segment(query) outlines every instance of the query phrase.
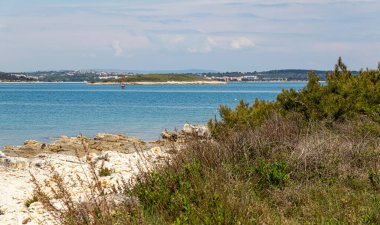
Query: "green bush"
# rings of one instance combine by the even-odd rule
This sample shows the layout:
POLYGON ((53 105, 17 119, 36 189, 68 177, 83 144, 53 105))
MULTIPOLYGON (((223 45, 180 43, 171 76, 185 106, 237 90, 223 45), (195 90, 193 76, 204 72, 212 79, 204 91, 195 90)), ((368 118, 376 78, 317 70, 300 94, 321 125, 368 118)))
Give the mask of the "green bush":
POLYGON ((136 185, 134 190, 137 194, 144 208, 150 212, 153 212, 159 210, 163 210, 167 211, 168 216, 175 218, 179 217, 183 213, 189 212, 191 204, 197 204, 198 198, 197 194, 194 190, 193 182, 197 179, 201 177, 199 173, 201 173, 200 164, 195 162, 194 163, 185 165, 185 167, 179 173, 169 172, 161 174, 154 172, 152 172, 148 180, 141 181, 136 185))
POLYGON ((270 187, 279 188, 284 187, 286 183, 289 179, 290 177, 286 170, 287 170, 287 166, 286 166, 285 162, 277 162, 269 164, 270 163, 266 163, 262 160, 256 168, 256 172, 261 176, 260 183, 265 187, 270 187))
POLYGON ((302 112, 307 119, 318 120, 324 119, 333 120, 337 120, 346 117, 350 117, 356 114, 363 114, 372 117, 375 121, 380 122, 380 70, 374 71, 362 71, 357 75, 352 75, 340 58, 335 68, 335 70, 327 74, 327 81, 325 85, 319 83, 317 75, 312 72, 309 75, 309 81, 306 87, 298 92, 292 90, 288 91, 284 91, 276 98, 282 111, 293 111, 302 112))
POLYGON ((232 215, 228 210, 224 208, 218 193, 214 192, 210 195, 209 190, 203 185, 208 182, 204 175, 202 165, 198 162, 194 161, 187 164, 179 171, 166 171, 162 173, 153 172, 147 179, 139 180, 133 191, 137 195, 144 210, 150 215, 158 216, 161 215, 163 221, 170 221, 176 224, 228 224, 232 221, 231 217, 226 216, 227 214, 232 215))
POLYGON ((249 103, 245 103, 242 99, 235 110, 232 109, 227 106, 222 105, 219 110, 220 116, 222 120, 218 121, 216 118, 208 122, 208 126, 214 136, 225 133, 229 129, 233 129, 237 130, 239 129, 243 129, 247 127, 255 127, 261 124, 264 120, 268 118, 274 110, 276 106, 272 103, 267 101, 261 100, 256 99, 254 103, 250 107, 249 103))
POLYGON ((362 71, 357 75, 353 75, 339 57, 335 70, 327 74, 327 80, 325 84, 320 83, 317 75, 313 72, 309 72, 309 81, 305 88, 298 91, 292 89, 288 90, 284 90, 279 94, 274 102, 269 102, 261 101, 256 99, 253 105, 241 101, 239 105, 234 110, 226 106, 221 106, 219 112, 220 116, 220 120, 215 119, 208 121, 208 126, 215 137, 229 129, 241 129, 248 128, 253 129, 258 126, 275 111, 279 112, 284 115, 293 112, 301 113, 307 121, 318 121, 325 120, 330 122, 353 117, 357 115, 365 115, 372 119, 375 123, 380 123, 380 69, 372 71, 362 71))

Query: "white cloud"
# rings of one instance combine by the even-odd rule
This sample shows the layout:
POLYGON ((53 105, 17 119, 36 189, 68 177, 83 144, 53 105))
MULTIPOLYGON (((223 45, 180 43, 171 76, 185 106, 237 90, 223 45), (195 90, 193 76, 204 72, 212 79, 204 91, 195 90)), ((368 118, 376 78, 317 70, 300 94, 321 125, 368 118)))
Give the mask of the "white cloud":
POLYGON ((193 53, 207 53, 212 51, 216 49, 229 50, 240 50, 254 47, 255 45, 254 41, 250 38, 246 37, 241 37, 211 36, 207 36, 199 43, 195 46, 189 47, 187 49, 188 52, 193 53))
POLYGON ((114 55, 117 57, 118 57, 122 56, 124 51, 120 44, 120 41, 116 40, 112 42, 112 46, 114 51, 114 55))
MULTIPOLYGON (((37 3, 19 4, 27 10, 11 7, 0 7, 0 48, 3 55, 0 60, 10 70, 27 69, 28 66, 20 65, 18 59, 28 53, 41 57, 31 60, 31 66, 43 62, 47 64, 57 57, 61 58, 60 62, 85 67, 89 61, 86 57, 92 58, 115 67, 124 67, 126 57, 134 57, 132 66, 145 65, 160 67, 168 66, 170 62, 179 67, 198 67, 203 65, 207 67, 207 53, 213 53, 216 59, 224 59, 232 53, 242 56, 231 59, 231 63, 242 69, 252 67, 252 58, 257 59, 257 66, 266 67, 291 67, 304 60, 323 62, 317 58, 325 58, 324 54, 343 52, 355 56, 359 63, 362 57, 355 54, 365 43, 367 52, 372 52, 367 59, 374 61, 379 61, 378 45, 379 29, 374 29, 380 17, 376 10, 380 7, 380 0, 201 0, 186 1, 182 0, 144 1, 97 1, 91 2, 83 0, 71 1, 57 0, 56 3, 43 4, 37 3), (72 52, 94 53, 94 55, 87 54, 78 60, 71 59, 72 52), (34 54, 43 50, 44 54, 34 54), (118 57, 118 61, 109 55, 118 57), (304 54, 310 58, 305 59, 304 54), (110 59, 109 63, 104 58, 110 59), (57 52, 63 53, 57 56, 57 52)), ((213 67, 222 69, 228 64, 221 60, 215 60, 213 67)), ((22 3, 22 0, 3 1, 5 6, 15 1, 22 3)), ((320 63, 319 67, 323 68, 324 64, 320 63)), ((54 64, 59 68, 63 65, 54 64)))
POLYGON ((194 41, 193 46, 191 46, 187 48, 187 52, 192 53, 208 53, 212 51, 214 47, 215 47, 218 45, 216 41, 212 38, 210 37, 206 37, 198 40, 194 41))
POLYGON ((240 38, 233 39, 231 42, 231 47, 234 49, 241 49, 253 47, 255 46, 255 43, 253 41, 246 37, 238 37, 240 38))
POLYGON ((217 41, 211 37, 207 37, 207 43, 213 46, 216 46, 217 45, 217 41))

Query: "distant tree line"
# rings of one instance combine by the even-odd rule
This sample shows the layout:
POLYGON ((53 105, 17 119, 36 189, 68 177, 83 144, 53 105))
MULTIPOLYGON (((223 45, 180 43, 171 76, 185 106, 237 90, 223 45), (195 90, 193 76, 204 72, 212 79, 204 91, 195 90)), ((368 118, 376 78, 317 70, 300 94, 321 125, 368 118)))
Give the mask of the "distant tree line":
POLYGON ((33 81, 36 79, 20 76, 16 76, 8 73, 0 72, 0 81, 7 81, 11 82, 16 81, 33 81))
MULTIPOLYGON (((253 76, 258 76, 259 79, 286 79, 292 81, 298 80, 302 80, 304 81, 308 80, 308 75, 310 71, 311 70, 293 69, 288 69, 284 70, 272 70, 260 72, 255 71, 253 72, 219 72, 205 73, 201 74, 210 77, 214 76, 215 77, 221 77, 226 76, 230 77, 253 76)), ((315 75, 320 79, 318 80, 325 81, 326 79, 326 75, 332 71, 314 70, 315 75)), ((352 71, 353 74, 357 74, 360 72, 356 71, 352 71)))

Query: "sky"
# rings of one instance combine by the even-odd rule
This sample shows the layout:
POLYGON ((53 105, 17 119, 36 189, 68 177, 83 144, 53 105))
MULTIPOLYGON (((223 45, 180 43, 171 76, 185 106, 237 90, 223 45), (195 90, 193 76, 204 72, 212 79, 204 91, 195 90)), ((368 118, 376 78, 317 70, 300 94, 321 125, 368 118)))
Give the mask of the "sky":
POLYGON ((380 58, 380 0, 185 0, 19 0, 0 0, 0 71, 13 72, 44 70, 77 69, 169 70, 202 69, 224 71, 260 71, 274 69, 332 69, 340 55, 350 69, 376 68, 380 58))

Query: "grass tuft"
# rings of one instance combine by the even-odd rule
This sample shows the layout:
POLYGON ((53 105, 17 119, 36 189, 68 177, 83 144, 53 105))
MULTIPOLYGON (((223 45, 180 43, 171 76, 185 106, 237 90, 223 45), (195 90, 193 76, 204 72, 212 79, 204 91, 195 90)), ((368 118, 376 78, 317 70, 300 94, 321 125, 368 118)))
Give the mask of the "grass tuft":
POLYGON ((32 196, 32 197, 26 200, 24 204, 26 207, 30 207, 31 204, 37 202, 38 201, 38 197, 35 195, 32 196))
POLYGON ((104 168, 99 169, 99 176, 102 177, 110 176, 111 175, 113 171, 110 169, 106 167, 102 167, 104 168))

